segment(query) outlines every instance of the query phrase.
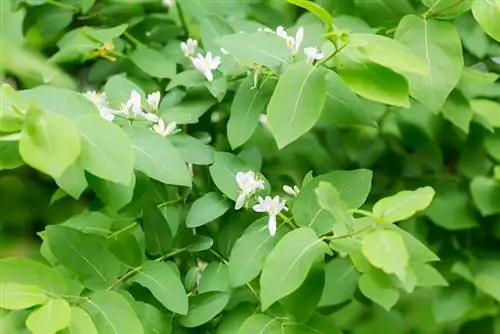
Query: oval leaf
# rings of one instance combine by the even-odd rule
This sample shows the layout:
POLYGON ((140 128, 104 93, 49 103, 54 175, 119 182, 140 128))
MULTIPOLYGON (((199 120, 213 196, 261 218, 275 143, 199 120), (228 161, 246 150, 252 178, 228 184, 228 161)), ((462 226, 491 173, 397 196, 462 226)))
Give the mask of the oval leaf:
POLYGON ((393 196, 384 198, 378 201, 373 208, 373 213, 379 218, 381 222, 388 223, 392 223, 404 220, 412 216, 417 212, 426 209, 432 202, 435 192, 433 188, 426 186, 413 191, 407 191, 409 190, 402 191, 393 196))
POLYGON ((53 334, 69 326, 70 322, 71 314, 70 306, 66 300, 62 299, 52 299, 31 313, 26 320, 26 327, 34 334, 53 334))
POLYGON ((193 204, 190 210, 187 215, 186 220, 186 226, 190 228, 195 228, 206 224, 216 219, 224 214, 231 206, 228 200, 224 198, 215 192, 211 192, 197 199, 193 204))
POLYGON ((189 311, 187 315, 178 318, 180 324, 185 327, 190 328, 199 326, 211 320, 225 308, 229 300, 229 294, 222 292, 210 292, 191 297, 189 304, 190 304, 189 311))

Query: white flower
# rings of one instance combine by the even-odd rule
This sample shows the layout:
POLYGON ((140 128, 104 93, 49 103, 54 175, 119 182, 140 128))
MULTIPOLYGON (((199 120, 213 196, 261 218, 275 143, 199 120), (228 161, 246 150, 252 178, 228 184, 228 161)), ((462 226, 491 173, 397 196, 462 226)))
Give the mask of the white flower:
POLYGON ((235 205, 235 210, 240 209, 244 204, 249 196, 250 196, 254 193, 259 189, 265 189, 264 182, 265 181, 257 179, 253 171, 249 171, 245 173, 243 172, 238 172, 236 175, 236 181, 238 186, 240 190, 240 194, 237 199, 235 205))
POLYGON ((148 95, 147 97, 147 101, 149 105, 153 110, 157 110, 158 108, 161 96, 159 91, 157 91, 153 93, 148 95))
POLYGON ((134 118, 142 114, 143 114, 141 103, 141 95, 135 90, 133 90, 130 95, 129 99, 120 111, 125 117, 130 118, 134 118))
POLYGON ((304 52, 308 61, 310 62, 314 62, 316 60, 320 60, 324 58, 324 54, 318 51, 319 50, 315 47, 306 47, 305 49, 304 47, 304 52))
POLYGON ((275 32, 276 35, 286 40, 289 37, 286 31, 282 26, 278 26, 275 32))
POLYGON ((170 8, 175 5, 175 0, 162 0, 163 5, 168 8, 170 8))
POLYGON ((204 74, 208 81, 212 81, 213 77, 212 70, 217 69, 221 62, 220 57, 213 57, 211 52, 208 52, 205 56, 198 54, 196 58, 191 57, 192 62, 195 68, 199 71, 204 74))
POLYGON ((155 114, 151 113, 141 112, 140 116, 144 117, 147 120, 153 123, 157 123, 159 121, 159 117, 155 114))
POLYGON ((225 55, 229 55, 229 53, 226 49, 222 48, 220 48, 221 53, 225 55))
POLYGON ((198 45, 198 41, 194 39, 189 38, 186 42, 181 42, 180 47, 183 53, 186 57, 193 56, 195 53, 196 49, 198 45))
POLYGON ((288 209, 285 204, 286 204, 286 200, 280 200, 279 196, 275 196, 274 199, 267 195, 264 199, 259 196, 258 201, 259 203, 253 206, 253 210, 257 212, 267 212, 269 216, 268 227, 270 235, 273 236, 275 235, 277 227, 276 226, 276 216, 283 210, 287 211, 288 209))
POLYGON ((160 118, 158 118, 157 124, 153 125, 153 130, 157 133, 165 137, 173 133, 176 129, 177 124, 174 122, 172 122, 167 125, 165 125, 164 121, 160 118))
POLYGON ((301 27, 299 27, 296 33, 296 34, 295 38, 291 36, 287 36, 286 41, 288 47, 292 52, 293 55, 296 55, 298 51, 303 40, 304 34, 304 29, 301 27))
POLYGON ((91 100, 98 109, 101 117, 106 120, 109 121, 113 121, 115 117, 114 113, 116 112, 108 107, 108 102, 105 93, 97 93, 94 91, 86 91, 85 96, 91 100))
POLYGON ((259 121, 262 125, 266 127, 268 126, 268 122, 267 115, 265 114, 260 114, 259 117, 259 121))
POLYGON ((298 187, 297 186, 293 186, 293 188, 287 185, 285 185, 284 187, 283 185, 283 190, 288 194, 292 196, 297 197, 300 191, 298 187))

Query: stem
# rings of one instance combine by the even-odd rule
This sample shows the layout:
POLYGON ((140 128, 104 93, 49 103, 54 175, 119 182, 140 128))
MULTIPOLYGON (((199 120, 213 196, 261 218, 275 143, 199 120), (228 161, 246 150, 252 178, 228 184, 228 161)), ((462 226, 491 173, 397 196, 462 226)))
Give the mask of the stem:
POLYGON ((215 251, 213 249, 209 249, 209 251, 223 262, 224 264, 229 265, 229 263, 223 256, 219 254, 215 251))
MULTIPOLYGON (((133 268, 122 276, 116 281, 107 288, 107 291, 113 290, 115 288, 123 282, 138 272, 142 269, 142 265, 137 267, 133 268)), ((185 248, 180 248, 182 249, 177 249, 158 258, 153 261, 162 261, 168 258, 176 255, 185 251, 185 248)))
POLYGON ((189 31, 186 19, 185 18, 184 13, 178 1, 175 2, 175 3, 177 11, 178 11, 179 18, 181 22, 181 24, 185 33, 187 39, 189 36, 189 31))
POLYGON ((131 42, 137 46, 140 46, 144 44, 136 38, 134 36, 127 32, 123 32, 125 33, 123 35, 128 38, 131 42))
POLYGON ((284 222, 288 224, 294 229, 298 228, 300 226, 298 226, 292 222, 293 218, 287 216, 280 212, 279 215, 283 220, 284 222))
POLYGON ((136 226, 138 224, 135 222, 131 223, 133 224, 128 225, 121 229, 117 231, 116 231, 108 236, 107 235, 107 239, 110 239, 115 237, 123 232, 124 232, 136 226))
POLYGON ((328 61, 333 58, 343 50, 349 44, 345 44, 340 47, 341 48, 336 48, 336 50, 330 55, 317 63, 316 66, 319 66, 326 63, 328 61))
POLYGON ((58 2, 60 1, 54 0, 47 0, 46 3, 48 3, 60 8, 69 10, 77 12, 81 9, 77 7, 69 4, 58 2))
POLYGON ((162 207, 177 203, 181 201, 182 199, 182 197, 178 197, 178 198, 168 201, 162 203, 157 206, 157 208, 162 208, 162 207))
POLYGON ((350 238, 357 235, 365 232, 373 228, 373 226, 369 226, 359 230, 352 233, 339 236, 325 236, 320 239, 322 240, 336 240, 350 238))
POLYGON ((371 212, 366 210, 358 209, 351 209, 353 210, 348 210, 352 213, 357 213, 364 216, 369 217, 376 218, 378 217, 371 212))

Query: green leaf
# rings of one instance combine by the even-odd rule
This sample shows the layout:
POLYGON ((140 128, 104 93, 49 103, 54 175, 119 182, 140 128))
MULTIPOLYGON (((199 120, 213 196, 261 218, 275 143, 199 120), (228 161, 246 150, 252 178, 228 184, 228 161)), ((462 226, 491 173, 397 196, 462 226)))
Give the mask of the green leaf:
POLYGON ((135 302, 133 305, 134 309, 143 325, 146 334, 152 334, 172 334, 172 326, 173 314, 162 311, 155 307, 149 304, 142 302, 135 302))
POLYGON ((93 294, 84 305, 85 310, 90 314, 99 333, 122 334, 135 333, 140 334, 144 333, 142 325, 133 309, 125 298, 118 293, 110 291, 104 291, 93 294))
POLYGON ((267 108, 268 121, 269 127, 280 149, 286 146, 300 137, 311 129, 319 119, 325 102, 325 72, 318 69, 308 62, 302 61, 292 65, 283 73, 278 82, 267 108))
POLYGON ((472 12, 475 18, 487 34, 493 38, 500 43, 500 28, 498 24, 498 20, 500 19, 500 7, 497 1, 483 0, 475 0, 472 5, 472 12))
POLYGON ((235 200, 240 192, 236 180, 236 174, 239 172, 243 172, 254 171, 259 177, 263 178, 258 172, 246 164, 239 158, 229 153, 223 152, 216 152, 214 156, 215 163, 209 168, 212 179, 219 190, 230 199, 235 200))
POLYGON ((129 59, 143 71, 149 75, 153 77, 162 79, 165 78, 173 78, 176 73, 176 63, 170 60, 162 53, 156 50, 143 45, 137 45, 136 49, 129 54, 129 59))
POLYGON ((421 58, 414 54, 410 48, 396 40, 379 35, 362 33, 349 35, 349 44, 356 48, 356 49, 370 61, 391 69, 396 72, 403 74, 403 76, 406 72, 421 74, 426 74, 426 68, 425 64, 421 58))
POLYGON ((89 314, 80 307, 73 306, 71 309, 71 318, 69 328, 70 333, 75 334, 98 334, 97 330, 89 314))
POLYGON ((364 234, 362 238, 362 250, 363 254, 370 262, 374 267, 379 268, 389 274, 395 274, 403 281, 406 279, 406 271, 409 260, 409 255, 405 244, 401 236, 396 232, 389 230, 382 230, 378 229, 364 234))
POLYGON ((115 75, 110 77, 107 82, 103 89, 104 93, 105 93, 111 107, 116 108, 120 108, 121 105, 126 103, 129 99, 130 95, 133 90, 137 91, 141 96, 141 101, 145 101, 145 95, 141 88, 135 83, 129 80, 125 77, 121 75, 115 75))
POLYGON ((216 43, 223 48, 232 56, 238 59, 240 63, 251 65, 255 63, 261 65, 272 68, 281 65, 290 65, 291 53, 283 39, 274 34, 265 32, 255 32, 253 33, 238 33, 227 35, 217 39, 216 43))
MULTIPOLYGON (((318 203, 320 207, 328 212, 334 217, 335 221, 341 223, 342 227, 347 231, 352 227, 353 220, 351 215, 348 214, 346 204, 342 201, 336 188, 329 183, 321 181, 315 191, 318 203)), ((334 229, 332 223, 332 231, 334 229)))
POLYGON ((417 279, 417 286, 425 287, 440 286, 448 286, 448 282, 446 280, 435 268, 428 264, 412 264, 411 267, 415 274, 417 279))
POLYGON ((43 264, 33 260, 20 258, 5 258, 0 260, 0 285, 8 283, 14 283, 20 285, 36 286, 55 296, 61 296, 67 292, 67 282, 59 272, 43 264))
POLYGON ((41 307, 31 312, 26 321, 27 328, 34 334, 53 334, 69 326, 70 322, 71 314, 70 306, 66 300, 62 299, 51 299, 41 307))
POLYGON ((82 167, 93 174, 103 179, 127 185, 132 181, 134 162, 134 156, 131 147, 131 143, 126 133, 115 124, 104 120, 99 115, 86 115, 88 116, 79 117, 76 123, 81 139, 82 153, 81 151, 80 162, 82 167))
POLYGON ((206 81, 206 79, 200 71, 196 70, 187 70, 182 72, 175 75, 170 81, 165 91, 169 91, 176 87, 183 86, 187 88, 200 87, 204 85, 206 81))
POLYGON ((30 108, 26 115, 26 121, 23 127, 21 139, 19 143, 20 154, 25 162, 35 168, 55 178, 60 177, 67 168, 76 160, 80 153, 81 148, 80 139, 76 127, 72 121, 63 116, 34 108, 30 108))
POLYGON ((320 19, 328 30, 332 29, 333 22, 333 18, 331 14, 325 9, 319 5, 311 1, 305 0, 286 0, 290 3, 305 9, 320 19))
POLYGON ((433 199, 435 192, 433 188, 428 186, 419 188, 414 191, 405 190, 400 192, 395 195, 381 199, 373 206, 373 213, 379 218, 381 222, 388 223, 392 223, 404 220, 412 216, 417 212, 423 210, 429 206, 433 199))
POLYGON ((8 142, 0 142, 0 171, 4 170, 8 170, 17 168, 23 165, 24 163, 20 155, 18 142, 6 141, 8 142))
POLYGON ((409 89, 407 81, 403 76, 387 68, 372 62, 365 60, 361 54, 357 54, 352 50, 346 49, 338 55, 339 66, 338 64, 337 72, 343 80, 354 92, 367 99, 382 103, 403 107, 410 107, 409 94, 409 89))
POLYGON ((456 126, 466 133, 470 132, 469 131, 469 125, 473 117, 473 113, 468 100, 459 90, 454 90, 448 97, 444 105, 442 110, 443 116, 451 122, 456 126))
POLYGON ((276 79, 271 77, 266 77, 256 88, 252 88, 253 84, 253 80, 252 76, 248 76, 239 86, 237 90, 231 106, 230 116, 227 125, 227 135, 232 148, 234 149, 244 144, 254 133, 259 123, 259 115, 264 112, 276 85, 276 79))
POLYGON ((365 109, 366 109, 360 98, 353 92, 352 92, 334 71, 328 71, 325 76, 326 94, 324 109, 321 116, 322 119, 336 125, 353 126, 359 125, 372 126, 376 126, 376 123, 374 119, 365 109))
POLYGON ((469 205, 470 199, 467 189, 460 186, 458 182, 451 181, 449 182, 442 182, 435 185, 436 195, 429 207, 426 209, 425 214, 437 225, 449 230, 457 230, 473 228, 478 226, 478 223, 473 211, 469 205))
POLYGON ((238 306, 231 310, 230 312, 226 313, 219 326, 218 326, 216 334, 235 334, 239 333, 238 331, 242 326, 246 320, 254 314, 254 306, 248 303, 246 303, 238 306))
POLYGON ((195 138, 181 133, 167 137, 173 145, 178 150, 183 157, 186 163, 191 163, 197 165, 209 165, 214 162, 213 151, 212 147, 204 144, 201 140, 195 138))
POLYGON ((19 310, 29 308, 36 305, 43 304, 48 300, 48 296, 43 289, 37 286, 31 285, 23 285, 15 283, 5 282, 0 282, 0 307, 5 309, 12 310, 19 310))
POLYGON ((359 275, 349 259, 337 258, 325 264, 325 286, 323 290, 321 298, 318 305, 320 307, 335 305, 343 303, 349 300, 353 295, 356 290, 359 275))
POLYGON ((409 0, 397 0, 399 1, 385 0, 370 1, 364 0, 354 0, 356 7, 356 13, 367 22, 370 26, 393 26, 405 15, 410 14, 415 12, 412 5, 409 0))
POLYGON ((500 212, 500 184, 497 180, 489 178, 482 176, 476 176, 470 184, 470 189, 472 196, 473 200, 481 214, 481 215, 486 216, 492 215, 500 212))
POLYGON ((47 241, 51 251, 61 264, 78 274, 83 284, 90 289, 95 290, 105 289, 115 282, 119 275, 123 272, 123 268, 113 254, 106 247, 104 239, 95 235, 90 235, 69 227, 59 226, 48 226, 45 232, 47 241))
POLYGON ((131 133, 132 145, 135 156, 135 167, 150 177, 166 184, 176 185, 190 187, 192 180, 189 172, 182 156, 176 148, 172 145, 168 139, 157 134, 151 131, 135 131, 131 133))
POLYGON ((313 314, 315 312, 325 286, 325 278, 324 263, 313 265, 307 277, 300 287, 289 295, 283 298, 280 302, 287 311, 296 319, 301 322, 307 321, 313 314))
POLYGON ((88 185, 85 175, 85 171, 81 165, 79 158, 77 161, 68 167, 63 173, 60 177, 55 179, 56 184, 69 195, 78 200, 83 192, 84 192, 88 185))
POLYGON ((485 122, 487 126, 494 128, 500 128, 500 104, 490 100, 482 99, 476 99, 471 101, 471 107, 474 113, 480 120, 485 122))
POLYGON ((23 121, 23 117, 21 112, 25 111, 28 107, 27 103, 23 99, 18 92, 16 92, 8 83, 2 83, 0 90, 0 96, 2 97, 0 100, 0 132, 14 132, 19 131, 22 127, 23 121))
POLYGON ((165 218, 156 206, 148 203, 144 208, 142 223, 143 231, 144 229, 146 248, 147 252, 152 255, 163 255, 169 250, 172 245, 172 241, 173 239, 171 230, 165 218))
POLYGON ((199 198, 194 202, 186 217, 186 226, 189 228, 195 228, 206 224, 222 216, 231 206, 229 201, 215 192, 211 192, 199 198))
POLYGON ((443 19, 451 19, 469 10, 471 5, 474 0, 464 0, 460 2, 457 2, 453 0, 422 0, 422 3, 426 5, 429 9, 426 15, 443 19))
POLYGON ((271 252, 265 262, 260 280, 261 291, 260 291, 262 311, 270 307, 273 303, 297 290, 305 280, 311 268, 315 262, 322 261, 325 253, 328 252, 328 248, 322 240, 317 238, 313 229, 302 227, 286 234, 271 252))
POLYGON ((457 286, 446 289, 442 289, 434 298, 432 306, 435 320, 438 323, 443 323, 457 320, 466 314, 467 311, 472 307, 473 299, 473 291, 468 287, 457 286))
POLYGON ((222 102, 226 94, 227 90, 227 82, 225 78, 226 77, 219 77, 209 81, 205 82, 205 86, 206 86, 211 95, 217 99, 217 101, 222 102))
POLYGON ((189 303, 190 305, 188 314, 178 318, 179 323, 184 327, 190 328, 197 327, 211 320, 223 310, 229 301, 229 294, 222 292, 209 292, 191 297, 189 303))
POLYGON ((486 151, 495 161, 500 162, 500 135, 490 135, 489 137, 488 135, 484 141, 484 147, 486 151))
MULTIPOLYGON (((215 56, 224 57, 223 53, 220 51, 220 47, 218 45, 215 41, 219 38, 226 35, 234 34, 235 32, 231 26, 223 17, 215 15, 208 15, 203 18, 201 25, 201 37, 203 45, 205 51, 210 51, 215 56)), ((222 63, 221 66, 223 66, 226 59, 222 59, 222 63)))
POLYGON ((440 259, 420 241, 411 234, 400 228, 396 225, 392 224, 387 226, 387 228, 397 233, 401 236, 408 251, 411 263, 426 262, 430 262, 437 261, 440 259))
POLYGON ((373 271, 364 272, 361 276, 359 280, 359 288, 362 293, 368 298, 374 302, 378 304, 388 311, 395 305, 398 300, 400 295, 398 291, 391 286, 388 278, 381 273, 373 271))
POLYGON ((231 251, 229 259, 229 274, 231 286, 236 287, 243 285, 258 276, 269 254, 286 233, 289 229, 283 224, 279 226, 275 235, 271 236, 268 230, 268 217, 263 217, 253 223, 245 230, 243 234, 235 243, 231 251))
POLYGON ((257 333, 266 334, 270 334, 281 333, 282 329, 282 325, 280 321, 273 317, 260 313, 256 313, 248 318, 243 324, 240 328, 237 334, 253 334, 257 333))
POLYGON ((223 292, 228 291, 230 287, 229 278, 229 269, 227 264, 219 262, 211 262, 203 271, 201 275, 197 289, 198 293, 202 294, 207 292, 218 291, 223 292))
POLYGON ((482 291, 493 297, 496 301, 500 301, 500 262, 496 261, 482 261, 479 265, 477 272, 474 278, 474 283, 477 288, 482 291))
POLYGON ((200 252, 209 249, 213 246, 214 240, 211 238, 206 236, 200 235, 196 235, 190 243, 185 249, 189 252, 200 252))
POLYGON ((74 119, 84 115, 91 114, 99 115, 99 113, 95 105, 87 97, 80 93, 70 90, 44 85, 31 89, 21 91, 20 93, 23 98, 27 100, 32 101, 39 107, 45 110, 74 119), (53 102, 57 100, 57 104, 53 102))
POLYGON ((90 174, 87 174, 87 180, 91 189, 96 193, 100 200, 108 206, 113 210, 117 211, 121 209, 132 200, 136 180, 134 175, 129 185, 125 185, 120 183, 116 183, 96 177, 90 174))
POLYGON ((303 187, 294 203, 292 210, 295 222, 300 226, 312 227, 320 236, 332 230, 333 223, 331 214, 326 210, 320 207, 317 201, 315 190, 321 181, 327 182, 333 185, 336 189, 341 200, 347 205, 347 209, 357 209, 364 203, 370 191, 371 187, 372 172, 366 169, 360 169, 351 171, 335 171, 316 177, 303 187))
POLYGON ((133 276, 131 280, 141 285, 150 290, 154 297, 159 301, 168 309, 175 313, 184 315, 188 313, 188 298, 181 281, 179 277, 170 265, 161 262, 151 261, 143 263, 142 267, 137 274, 133 276))
POLYGON ((417 55, 424 60, 427 70, 425 75, 418 75, 409 73, 405 74, 410 84, 410 92, 412 96, 421 102, 432 111, 435 112, 441 109, 446 99, 458 82, 460 78, 463 66, 463 59, 460 38, 456 29, 451 23, 429 19, 423 19, 414 15, 408 15, 401 20, 396 30, 395 39, 408 46, 417 55))
POLYGON ((193 124, 199 122, 199 118, 209 110, 216 102, 213 98, 206 95, 194 95, 193 98, 186 101, 183 101, 179 104, 172 107, 170 106, 164 107, 163 103, 160 105, 159 112, 166 123, 175 122, 179 124, 193 124))

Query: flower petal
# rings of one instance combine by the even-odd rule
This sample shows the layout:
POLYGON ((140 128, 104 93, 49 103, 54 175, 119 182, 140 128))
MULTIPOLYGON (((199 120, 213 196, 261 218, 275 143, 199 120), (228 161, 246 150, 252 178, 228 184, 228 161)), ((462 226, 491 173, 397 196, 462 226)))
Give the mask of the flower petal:
POLYGON ((237 198, 235 204, 235 210, 237 210, 241 209, 246 201, 246 196, 244 194, 240 194, 237 198))
POLYGON ((276 220, 276 216, 274 215, 270 215, 269 218, 268 223, 268 227, 269 233, 272 237, 273 236, 276 234, 277 227, 276 220))

